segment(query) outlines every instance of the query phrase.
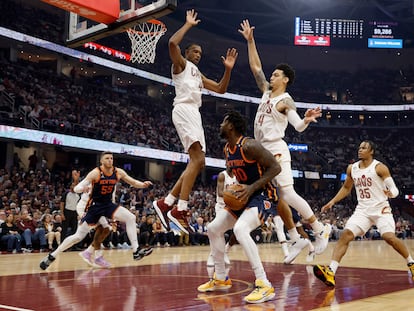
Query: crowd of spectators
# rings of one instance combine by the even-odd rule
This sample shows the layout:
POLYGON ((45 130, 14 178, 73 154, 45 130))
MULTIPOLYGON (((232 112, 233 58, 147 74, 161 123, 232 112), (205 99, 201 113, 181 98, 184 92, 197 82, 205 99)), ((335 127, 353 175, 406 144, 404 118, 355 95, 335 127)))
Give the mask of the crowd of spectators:
MULTIPOLYGON (((0 123, 152 148, 182 152, 182 147, 171 121, 172 96, 168 90, 161 96, 149 97, 145 89, 134 87, 113 87, 111 83, 96 79, 58 75, 56 69, 21 60, 13 62, 3 58, 0 62, 0 89, 13 98, 13 106, 1 106, 0 123)), ((305 143, 310 147, 308 152, 292 152, 293 169, 342 174, 348 164, 356 160, 356 150, 360 141, 367 138, 378 143, 379 158, 388 164, 400 189, 414 189, 414 182, 412 174, 414 148, 413 137, 406 134, 407 129, 412 130, 412 120, 399 113, 377 116, 371 119, 358 117, 350 112, 346 118, 330 118, 326 116, 304 133, 299 134, 289 128, 285 140, 294 143, 305 143)), ((30 251, 35 247, 41 250, 47 250, 57 246, 68 233, 62 231, 59 208, 60 202, 70 182, 69 171, 49 170, 44 167, 23 167, 17 160, 12 167, 0 169, 0 220, 3 224, 1 241, 4 249, 17 252, 30 251)), ((414 69, 408 68, 403 71, 384 70, 380 71, 364 70, 355 73, 341 72, 297 71, 298 78, 291 91, 297 101, 355 104, 367 104, 385 102, 390 104, 408 102, 405 92, 414 80, 414 69), (403 94, 400 87, 405 87, 403 94)), ((137 233, 142 244, 166 246, 207 244, 205 227, 214 216, 215 186, 212 182, 197 185, 191 196, 189 217, 195 231, 186 237, 174 227, 167 233, 161 228, 152 208, 152 201, 164 195, 171 186, 168 182, 156 184, 150 190, 134 190, 121 186, 117 191, 117 200, 137 215, 137 233)), ((10 13, 1 20, 0 25, 63 44, 61 17, 39 10, 32 10, 17 2, 2 1, 0 5, 0 10, 10 13), (32 23, 39 23, 34 27, 28 27, 27 19, 37 14, 38 19, 31 19, 32 23)), ((319 209, 335 192, 335 187, 320 187, 316 181, 309 189, 298 189, 311 204, 319 218, 330 222, 334 227, 332 238, 337 239, 346 220, 352 212, 355 202, 352 197, 344 200, 326 215, 319 215, 319 209)), ((202 112, 207 144, 207 156, 221 158, 223 145, 218 136, 218 130, 222 115, 213 108, 204 107, 202 112)), ((233 91, 250 95, 255 94, 255 86, 252 79, 244 79, 243 74, 250 71, 246 68, 235 73, 232 81, 233 91)), ((123 224, 114 222, 111 236, 103 243, 108 247, 129 247, 123 224)), ((398 231, 401 238, 411 237, 412 226, 398 207, 395 211, 398 231)), ((151 70, 168 76, 170 64, 160 63, 152 65, 151 70)), ((274 243, 275 236, 270 228, 270 232, 263 232, 261 240, 274 243)), ((222 68, 210 67, 209 71, 220 72, 222 68)), ((249 121, 253 119, 254 109, 250 109, 249 121)), ((376 236, 374 230, 367 238, 376 236)))
MULTIPOLYGON (((295 83, 290 90, 294 95, 297 101, 327 103, 356 104, 383 104, 414 103, 413 81, 414 75, 414 69, 412 65, 408 64, 394 69, 378 69, 364 68, 362 64, 360 69, 351 71, 340 71, 333 68, 326 70, 320 70, 316 68, 312 70, 296 68, 297 76, 295 83)), ((34 5, 30 1, 22 2, 15 0, 13 1, 4 1, 0 3, 0 11, 7 12, 0 21, 0 26, 6 27, 27 34, 63 45, 65 44, 65 10, 57 9, 50 6, 48 10, 43 10, 41 5, 34 5)), ((254 96, 258 95, 256 86, 252 77, 246 80, 246 74, 250 73, 247 62, 239 61, 238 67, 233 73, 229 91, 236 93, 254 96)), ((164 47, 157 50, 157 58, 155 64, 143 64, 139 68, 165 76, 170 76, 170 62, 166 46, 168 38, 161 38, 160 43, 164 47)), ((200 65, 203 73, 213 78, 222 71, 222 65, 216 61, 223 52, 222 47, 209 46, 209 49, 219 50, 203 54, 203 59, 200 65)), ((127 52, 130 48, 130 43, 126 36, 112 36, 108 39, 101 42, 112 48, 127 52)), ((270 74, 274 68, 265 68, 265 72, 270 74)), ((106 57, 112 57, 98 52, 97 56, 106 57)), ((88 53, 96 53, 91 50, 87 50, 88 53)))
MULTIPOLYGON (((61 232, 63 227, 60 203, 71 182, 69 171, 50 171, 46 169, 38 169, 34 171, 28 171, 23 167, 0 168, 0 197, 1 249, 10 252, 30 252, 34 250, 48 251, 60 244, 62 238, 68 236, 70 232, 61 232)), ((137 189, 129 188, 122 184, 117 187, 116 200, 136 215, 137 223, 137 234, 142 245, 166 246, 207 245, 208 241, 206 225, 215 217, 215 185, 212 180, 209 184, 198 184, 190 197, 189 222, 194 230, 188 235, 183 234, 180 230, 171 224, 171 230, 167 231, 162 227, 152 207, 152 202, 166 193, 170 187, 169 183, 155 183, 151 189, 137 189)), ((318 217, 333 225, 331 240, 338 239, 344 224, 353 211, 355 204, 355 198, 351 196, 339 203, 328 213, 320 214, 320 207, 333 195, 336 189, 329 190, 317 190, 307 193, 306 197, 318 217)), ((103 245, 109 248, 129 248, 129 242, 125 230, 125 225, 118 222, 112 222, 112 232, 103 245)), ((396 206, 394 211, 397 227, 397 234, 402 238, 411 238, 413 228, 409 215, 403 212, 396 206)), ((261 243, 272 243, 277 241, 273 226, 259 228, 256 242, 261 243)), ((86 239, 77 245, 76 249, 87 247, 93 236, 93 230, 86 239)), ((374 228, 361 239, 374 239, 376 236, 374 228)), ((310 227, 305 223, 306 230, 311 231, 310 227)), ((68 231, 77 229, 69 228, 68 231)))

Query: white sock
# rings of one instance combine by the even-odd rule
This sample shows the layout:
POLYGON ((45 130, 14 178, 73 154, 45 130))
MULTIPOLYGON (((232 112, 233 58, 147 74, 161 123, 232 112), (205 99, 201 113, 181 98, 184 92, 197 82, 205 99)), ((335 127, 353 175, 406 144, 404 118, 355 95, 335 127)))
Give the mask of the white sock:
POLYGON ((296 227, 293 228, 288 230, 288 233, 291 240, 292 241, 294 242, 300 239, 300 236, 297 231, 296 227))
POLYGON ((339 262, 332 260, 329 266, 330 268, 333 272, 335 274, 339 266, 339 262))
POLYGON ((178 211, 184 211, 188 210, 188 201, 183 200, 179 200, 178 203, 177 207, 178 211))
POLYGON ((176 200, 178 198, 174 197, 170 192, 165 199, 164 200, 164 201, 167 205, 172 206, 176 200))
POLYGON ((310 224, 312 228, 315 233, 319 233, 323 231, 324 227, 324 226, 320 221, 316 220, 312 223, 310 223, 310 224))

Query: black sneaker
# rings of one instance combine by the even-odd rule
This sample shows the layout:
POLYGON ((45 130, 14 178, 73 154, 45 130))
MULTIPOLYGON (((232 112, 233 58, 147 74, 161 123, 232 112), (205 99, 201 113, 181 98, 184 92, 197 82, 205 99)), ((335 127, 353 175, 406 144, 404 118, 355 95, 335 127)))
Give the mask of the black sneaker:
POLYGON ((55 259, 50 253, 49 255, 44 258, 40 263, 40 267, 42 270, 46 270, 49 266, 55 259))
POLYGON ((133 253, 133 259, 135 260, 139 260, 146 256, 150 255, 152 253, 153 249, 150 247, 148 248, 138 248, 136 252, 133 253))

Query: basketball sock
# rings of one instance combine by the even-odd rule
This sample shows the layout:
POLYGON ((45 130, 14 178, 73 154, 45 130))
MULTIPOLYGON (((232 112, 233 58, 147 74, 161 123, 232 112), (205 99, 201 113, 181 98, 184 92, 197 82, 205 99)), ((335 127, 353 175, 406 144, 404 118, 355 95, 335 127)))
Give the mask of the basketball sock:
POLYGON ((170 193, 169 193, 165 199, 164 200, 164 201, 167 205, 172 206, 175 202, 177 198, 170 193))
POLYGON ((406 258, 407 262, 408 263, 414 262, 414 261, 411 255, 410 255, 406 258))
POLYGON ((188 210, 188 201, 183 200, 179 200, 178 203, 177 207, 178 211, 184 211, 188 210))
POLYGON ((324 227, 322 223, 320 221, 316 220, 314 222, 310 223, 310 224, 312 228, 315 233, 321 233, 319 232, 323 231, 324 227))
POLYGON ((93 253, 95 250, 95 249, 92 245, 94 244, 90 244, 87 249, 87 250, 89 253, 93 253))
POLYGON ((207 260, 207 271, 209 278, 209 279, 213 279, 215 267, 214 263, 214 259, 212 255, 212 253, 210 253, 207 260))
POLYGON ((314 252, 315 250, 314 246, 310 240, 308 240, 308 248, 309 252, 314 252))
POLYGON ((329 266, 330 268, 333 272, 335 274, 339 266, 339 262, 332 260, 329 266))
POLYGON ((292 242, 296 241, 300 239, 300 236, 297 231, 296 227, 293 228, 288 230, 288 231, 289 236, 292 242))

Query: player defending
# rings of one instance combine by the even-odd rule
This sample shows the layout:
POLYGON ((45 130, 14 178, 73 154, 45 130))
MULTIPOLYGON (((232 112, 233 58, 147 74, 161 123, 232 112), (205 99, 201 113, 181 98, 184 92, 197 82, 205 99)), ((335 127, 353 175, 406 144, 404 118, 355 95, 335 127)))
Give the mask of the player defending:
POLYGON ((167 217, 173 222, 184 232, 188 234, 189 225, 187 219, 189 196, 196 178, 205 164, 205 155, 206 147, 204 131, 202 125, 201 115, 199 109, 202 105, 201 94, 202 88, 219 93, 225 93, 229 84, 231 73, 238 55, 236 49, 228 49, 226 56, 221 58, 225 69, 222 79, 218 82, 209 79, 202 74, 197 67, 202 55, 202 46, 192 43, 185 50, 185 57, 183 57, 179 46, 185 35, 192 27, 197 26, 200 21, 197 17, 197 13, 193 10, 187 10, 186 15, 186 23, 169 39, 169 51, 172 62, 172 78, 175 88, 176 95, 173 104, 172 120, 185 150, 189 155, 190 159, 186 168, 168 195, 164 198, 153 203, 156 212, 165 228, 169 230, 167 217), (178 198, 177 206, 173 205, 178 198))
MULTIPOLYGON (((325 250, 328 244, 331 228, 328 224, 324 225, 317 219, 308 203, 300 196, 296 192, 293 186, 293 177, 291 167, 291 156, 286 142, 283 140, 288 123, 289 123, 299 132, 304 131, 311 122, 317 122, 317 118, 321 116, 321 112, 320 108, 309 109, 305 112, 305 116, 302 120, 296 110, 295 104, 291 96, 286 92, 287 86, 293 84, 295 75, 293 70, 288 64, 281 64, 277 65, 270 78, 270 82, 266 81, 255 43, 253 32, 255 27, 250 25, 248 20, 244 20, 241 24, 239 31, 247 41, 250 68, 256 80, 257 85, 263 94, 261 101, 258 107, 254 123, 254 136, 267 149, 273 154, 280 164, 282 168, 282 172, 275 178, 280 191, 280 195, 287 204, 297 210, 302 217, 310 224, 315 234, 315 253, 320 254, 325 250)), ((295 229, 294 238, 298 239, 299 235, 295 229)), ((308 244, 303 242, 301 244, 305 247, 308 244)))
POLYGON ((244 136, 246 128, 246 122, 239 113, 233 111, 226 114, 220 128, 220 135, 227 140, 225 151, 226 163, 243 187, 239 192, 239 199, 247 202, 245 207, 237 211, 226 207, 222 213, 218 213, 215 218, 208 226, 208 233, 215 266, 215 278, 199 286, 198 290, 202 292, 220 290, 225 290, 231 287, 231 283, 226 274, 224 255, 225 244, 224 233, 232 227, 235 236, 242 247, 250 263, 255 275, 255 289, 243 299, 249 303, 261 303, 272 299, 275 295, 274 289, 268 279, 261 260, 257 246, 250 233, 264 222, 270 214, 276 215, 276 208, 273 202, 277 201, 276 188, 272 185, 271 181, 281 170, 280 166, 269 151, 264 148, 257 140, 244 136))
POLYGON ((405 245, 395 234, 395 223, 390 205, 388 199, 397 197, 399 191, 396 186, 387 166, 374 158, 375 150, 375 146, 373 142, 369 141, 363 141, 358 148, 358 155, 359 161, 349 165, 346 172, 347 176, 342 186, 336 195, 327 204, 322 207, 322 212, 329 210, 333 205, 349 195, 354 185, 358 203, 352 216, 348 219, 343 232, 333 251, 331 262, 329 266, 318 265, 314 266, 314 275, 329 286, 335 286, 335 274, 339 266, 340 261, 347 251, 349 244, 355 237, 364 235, 373 225, 377 226, 382 238, 398 252, 405 259, 414 281, 414 261, 405 245))
POLYGON ((112 202, 112 194, 118 181, 122 180, 134 187, 139 188, 146 188, 153 184, 151 181, 142 182, 131 177, 122 169, 113 166, 113 154, 110 152, 102 152, 100 159, 101 165, 90 172, 74 189, 76 193, 89 192, 91 184, 92 186, 91 198, 86 208, 86 213, 81 220, 76 232, 72 235, 66 238, 59 247, 40 262, 40 268, 46 270, 55 259, 57 255, 79 242, 88 234, 91 225, 97 224, 101 216, 118 220, 126 223, 126 231, 132 247, 134 260, 138 260, 152 253, 152 248, 139 248, 136 231, 136 216, 123 207, 112 202))
MULTIPOLYGON (((230 170, 227 167, 226 170, 221 171, 218 175, 217 179, 216 194, 216 201, 215 210, 216 218, 219 213, 227 212, 224 210, 225 206, 223 195, 223 191, 230 185, 238 183, 236 178, 230 170)), ((207 260, 207 273, 211 281, 214 277, 214 259, 211 251, 207 260)), ((228 257, 228 251, 231 245, 226 245, 224 251, 224 259, 226 267, 226 276, 230 268, 230 261, 228 257)))

